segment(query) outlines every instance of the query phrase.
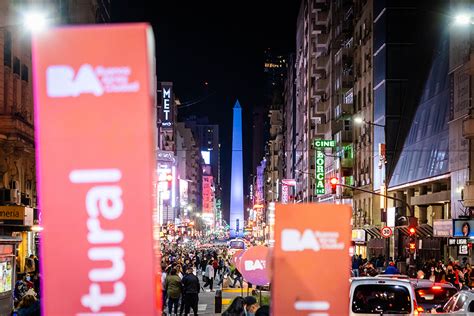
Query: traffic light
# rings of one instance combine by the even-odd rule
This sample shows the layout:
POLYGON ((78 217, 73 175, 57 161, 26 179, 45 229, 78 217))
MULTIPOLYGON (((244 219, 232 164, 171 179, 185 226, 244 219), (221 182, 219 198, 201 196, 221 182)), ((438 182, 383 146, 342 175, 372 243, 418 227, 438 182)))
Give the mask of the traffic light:
POLYGON ((170 171, 166 173, 166 178, 167 186, 168 190, 171 190, 172 186, 172 182, 173 178, 171 171, 170 171))
POLYGON ((416 227, 412 226, 409 226, 408 230, 409 234, 409 249, 410 253, 414 253, 416 250, 416 227))
POLYGON ((332 194, 336 194, 336 190, 337 186, 339 183, 339 182, 338 178, 334 177, 333 176, 330 180, 331 188, 331 192, 332 194))

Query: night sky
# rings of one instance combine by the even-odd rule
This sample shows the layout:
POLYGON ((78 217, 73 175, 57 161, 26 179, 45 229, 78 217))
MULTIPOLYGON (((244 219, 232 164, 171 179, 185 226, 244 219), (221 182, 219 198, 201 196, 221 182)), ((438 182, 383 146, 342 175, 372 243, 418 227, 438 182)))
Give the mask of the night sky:
POLYGON ((218 124, 220 128, 222 181, 224 210, 228 210, 230 181, 232 106, 238 98, 244 110, 244 180, 251 172, 251 114, 253 108, 263 106, 264 80, 263 66, 264 62, 264 48, 270 48, 276 52, 284 54, 294 52, 295 46, 296 19, 300 0, 288 0, 284 2, 258 0, 248 1, 175 1, 113 0, 112 17, 114 22, 124 22, 145 21, 152 24, 156 40, 157 70, 158 81, 173 81, 176 96, 183 102, 198 100, 204 101, 179 110, 180 118, 188 115, 207 116, 212 124, 218 124))

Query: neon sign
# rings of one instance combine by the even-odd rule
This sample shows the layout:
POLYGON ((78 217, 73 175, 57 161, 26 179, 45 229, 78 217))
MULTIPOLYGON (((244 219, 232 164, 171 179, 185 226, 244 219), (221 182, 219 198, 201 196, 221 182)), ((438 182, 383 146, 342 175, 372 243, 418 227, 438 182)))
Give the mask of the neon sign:
POLYGON ((326 193, 324 180, 325 178, 325 157, 324 152, 325 148, 330 148, 335 147, 336 143, 334 140, 315 140, 313 144, 316 150, 315 159, 315 164, 316 168, 315 173, 316 184, 315 189, 315 194, 322 195, 326 193))

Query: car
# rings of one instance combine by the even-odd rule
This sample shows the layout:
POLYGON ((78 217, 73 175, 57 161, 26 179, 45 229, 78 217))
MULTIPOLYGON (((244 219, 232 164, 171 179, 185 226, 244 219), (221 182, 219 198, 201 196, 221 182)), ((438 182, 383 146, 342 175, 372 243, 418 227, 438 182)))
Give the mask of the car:
POLYGON ((398 274, 381 274, 374 276, 380 278, 384 278, 401 279, 410 279, 410 277, 406 275, 398 274))
POLYGON ((350 292, 350 315, 373 314, 384 315, 407 314, 415 315, 422 311, 422 308, 417 305, 415 291, 414 287, 410 280, 406 279, 399 279, 379 277, 362 277, 351 279, 350 292))
POLYGON ((436 309, 436 314, 462 315, 473 315, 474 311, 474 291, 470 290, 462 291, 457 293, 450 298, 443 307, 436 309))
POLYGON ((423 308, 423 313, 430 313, 434 311, 438 308, 445 305, 446 302, 454 295, 458 292, 457 288, 450 283, 438 283, 425 279, 411 279, 411 282, 415 290, 416 302, 418 306, 423 308))

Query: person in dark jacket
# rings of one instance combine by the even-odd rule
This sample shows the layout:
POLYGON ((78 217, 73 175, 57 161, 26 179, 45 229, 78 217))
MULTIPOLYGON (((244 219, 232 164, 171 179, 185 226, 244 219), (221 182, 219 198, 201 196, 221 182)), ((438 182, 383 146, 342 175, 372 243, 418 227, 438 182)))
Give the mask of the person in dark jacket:
POLYGON ((200 283, 198 277, 193 274, 193 268, 188 266, 187 274, 183 277, 182 282, 183 290, 184 294, 183 298, 185 306, 185 313, 187 316, 190 312, 191 307, 192 308, 194 315, 198 315, 198 305, 199 297, 198 295, 200 291, 200 283))

